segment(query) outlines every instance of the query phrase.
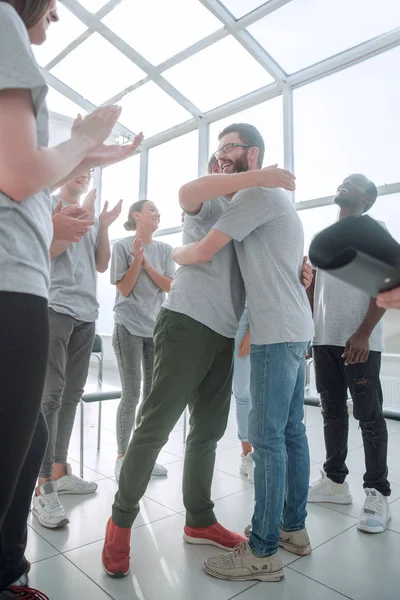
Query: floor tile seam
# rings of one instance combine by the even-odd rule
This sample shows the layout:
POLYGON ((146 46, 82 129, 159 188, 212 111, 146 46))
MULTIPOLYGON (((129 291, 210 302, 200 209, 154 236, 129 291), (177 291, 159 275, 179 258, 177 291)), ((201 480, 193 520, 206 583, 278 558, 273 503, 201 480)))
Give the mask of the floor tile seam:
POLYGON ((284 567, 304 577, 309 580, 322 586, 325 588, 338 594, 342 597, 347 599, 348 600, 353 600, 355 599, 335 589, 305 574, 300 572, 295 569, 292 569, 290 565, 284 567))

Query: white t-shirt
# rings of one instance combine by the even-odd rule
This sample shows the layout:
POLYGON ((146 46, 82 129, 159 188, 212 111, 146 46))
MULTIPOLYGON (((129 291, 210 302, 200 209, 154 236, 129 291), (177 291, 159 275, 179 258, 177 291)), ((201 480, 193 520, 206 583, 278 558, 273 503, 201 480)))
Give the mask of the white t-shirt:
MULTIPOLYGON (((366 316, 370 302, 370 297, 364 292, 344 282, 317 268, 314 298, 314 312, 315 334, 313 346, 328 345, 344 347, 348 340, 357 330, 366 316)), ((369 341, 370 351, 384 352, 383 320, 381 319, 371 334, 369 341)))
MULTIPOLYGON (((344 347, 349 339, 357 330, 366 316, 370 303, 370 296, 364 292, 336 278, 324 271, 317 269, 316 276, 314 298, 314 309, 315 337, 313 342, 314 346, 329 345, 344 347)), ((370 351, 384 352, 384 329, 382 318, 374 329, 369 339, 369 347, 370 351)), ((387 230, 385 223, 377 221, 383 228, 387 230)))
MULTIPOLYGON (((44 190, 21 202, 16 202, 0 191, 0 291, 25 293, 47 298, 50 279, 50 257, 49 250, 53 234, 50 195, 48 190, 44 190)), ((8 3, 0 2, 0 90, 23 89, 30 92, 35 115, 37 136, 39 146, 48 146, 48 116, 45 99, 47 92, 47 87, 44 77, 33 56, 26 28, 14 8, 8 3)))

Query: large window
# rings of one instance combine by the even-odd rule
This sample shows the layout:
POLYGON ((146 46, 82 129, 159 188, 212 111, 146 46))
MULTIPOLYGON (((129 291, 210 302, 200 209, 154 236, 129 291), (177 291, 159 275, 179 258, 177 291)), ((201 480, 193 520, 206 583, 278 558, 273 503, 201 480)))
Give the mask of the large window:
POLYGON ((284 158, 283 133, 282 97, 278 97, 213 123, 210 126, 210 154, 218 148, 218 135, 225 127, 234 123, 248 123, 257 127, 264 139, 266 149, 264 161, 264 166, 277 163, 282 167, 284 158))
POLYGON ((338 207, 335 205, 329 205, 320 207, 297 211, 302 222, 304 231, 304 253, 308 255, 310 245, 312 240, 315 235, 327 227, 331 225, 336 221, 338 213, 338 207))
MULTIPOLYGON (((318 62, 393 29, 400 23, 400 3, 396 0, 336 0, 293 0, 249 27, 250 32, 287 72, 292 73, 318 62)), ((241 4, 246 5, 247 0, 242 0, 241 4)))
POLYGON ((300 201, 333 194, 340 183, 348 174, 362 172, 378 185, 394 182, 399 180, 400 130, 400 85, 398 77, 394 77, 393 66, 400 63, 400 48, 397 48, 362 63, 294 91, 294 120, 295 170, 297 178, 296 200, 300 201))
POLYGON ((137 155, 116 165, 105 168, 102 172, 102 208, 105 201, 109 201, 109 208, 112 208, 121 198, 123 202, 121 217, 109 228, 109 236, 112 241, 128 235, 123 225, 127 219, 128 211, 130 206, 139 199, 139 156, 137 155))
POLYGON ((153 148, 149 152, 148 187, 147 198, 156 204, 161 214, 161 229, 178 226, 181 224, 181 215, 182 211, 179 205, 178 195, 179 189, 183 184, 196 178, 198 174, 198 132, 195 131, 153 148))

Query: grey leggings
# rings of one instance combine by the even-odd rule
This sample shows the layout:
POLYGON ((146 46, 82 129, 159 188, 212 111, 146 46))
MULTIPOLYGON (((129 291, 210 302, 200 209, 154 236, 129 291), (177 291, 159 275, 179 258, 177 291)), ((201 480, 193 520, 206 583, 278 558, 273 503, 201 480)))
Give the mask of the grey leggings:
MULTIPOLYGON (((143 400, 147 397, 151 390, 153 373, 154 349, 153 339, 132 335, 123 325, 115 324, 113 335, 113 346, 118 364, 122 389, 121 401, 117 412, 116 429, 118 454, 125 454, 127 450, 135 421, 136 411, 140 396, 141 386, 141 365, 143 365, 144 384, 143 389, 143 400)), ((137 423, 140 423, 140 410, 137 417, 137 423)))
POLYGON ((82 396, 87 377, 95 332, 95 322, 91 323, 79 321, 68 315, 60 314, 49 308, 50 343, 48 365, 42 404, 43 411, 49 431, 49 440, 40 473, 40 477, 47 478, 52 476, 53 463, 66 464, 69 445, 75 418, 76 409, 82 396))

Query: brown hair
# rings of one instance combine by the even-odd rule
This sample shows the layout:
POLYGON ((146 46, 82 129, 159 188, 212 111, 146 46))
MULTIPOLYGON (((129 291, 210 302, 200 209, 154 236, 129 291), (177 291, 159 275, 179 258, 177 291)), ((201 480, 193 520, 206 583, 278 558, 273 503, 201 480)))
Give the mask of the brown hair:
POLYGON ((213 167, 216 166, 218 167, 218 162, 214 154, 210 157, 207 168, 208 174, 212 174, 213 172, 213 167))
POLYGON ((0 0, 9 4, 14 8, 21 18, 25 25, 28 30, 38 23, 48 8, 51 0, 0 0))
POLYGON ((135 231, 136 229, 136 223, 133 217, 133 212, 141 212, 144 205, 144 204, 149 201, 147 199, 143 199, 143 200, 138 201, 131 205, 131 206, 128 213, 128 218, 124 225, 124 228, 128 231, 135 231))

